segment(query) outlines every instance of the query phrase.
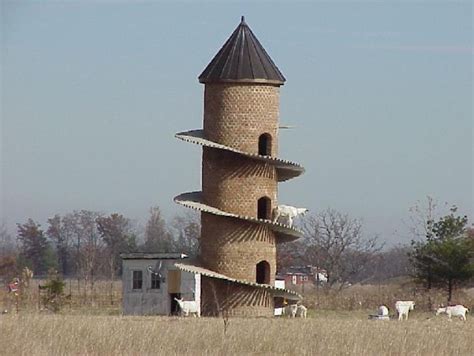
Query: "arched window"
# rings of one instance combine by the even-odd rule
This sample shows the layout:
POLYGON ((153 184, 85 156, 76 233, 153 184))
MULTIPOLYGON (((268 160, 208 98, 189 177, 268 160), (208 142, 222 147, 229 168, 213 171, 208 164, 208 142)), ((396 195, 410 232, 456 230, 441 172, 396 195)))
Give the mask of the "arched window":
POLYGON ((269 284, 270 282, 270 265, 267 261, 263 260, 256 265, 256 283, 261 284, 269 284))
POLYGON ((266 133, 263 134, 259 136, 258 151, 259 155, 262 155, 271 156, 271 154, 272 138, 270 134, 266 133))
POLYGON ((266 196, 259 199, 258 198, 257 214, 257 218, 260 219, 265 219, 270 220, 271 218, 271 199, 266 196))

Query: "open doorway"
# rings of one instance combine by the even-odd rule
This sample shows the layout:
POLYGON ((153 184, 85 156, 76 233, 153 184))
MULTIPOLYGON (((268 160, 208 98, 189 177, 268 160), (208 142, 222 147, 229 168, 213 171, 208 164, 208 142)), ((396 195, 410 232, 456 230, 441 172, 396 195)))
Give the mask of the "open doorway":
POLYGON ((272 142, 271 141, 272 139, 270 134, 266 133, 263 134, 259 136, 258 148, 259 155, 262 155, 271 156, 271 146, 272 142))
POLYGON ((176 298, 181 299, 181 294, 179 293, 169 293, 170 299, 170 315, 175 316, 176 316, 180 315, 180 308, 178 302, 174 299, 176 298))
POLYGON ((258 198, 257 207, 257 218, 259 219, 263 219, 270 220, 271 218, 271 199, 265 196, 259 199, 258 198))
POLYGON ((270 266, 268 262, 264 260, 263 260, 256 265, 256 283, 261 284, 269 284, 270 282, 270 266))

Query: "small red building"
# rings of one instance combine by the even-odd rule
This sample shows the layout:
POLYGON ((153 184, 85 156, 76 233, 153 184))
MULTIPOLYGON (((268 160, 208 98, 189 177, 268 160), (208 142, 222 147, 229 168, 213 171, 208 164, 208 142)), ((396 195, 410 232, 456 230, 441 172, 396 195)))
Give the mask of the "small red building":
POLYGON ((284 271, 278 275, 279 279, 283 279, 285 282, 285 284, 288 288, 292 285, 302 285, 310 283, 314 284, 318 282, 323 283, 327 282, 327 274, 326 270, 310 265, 304 266, 292 266, 288 268, 284 271))

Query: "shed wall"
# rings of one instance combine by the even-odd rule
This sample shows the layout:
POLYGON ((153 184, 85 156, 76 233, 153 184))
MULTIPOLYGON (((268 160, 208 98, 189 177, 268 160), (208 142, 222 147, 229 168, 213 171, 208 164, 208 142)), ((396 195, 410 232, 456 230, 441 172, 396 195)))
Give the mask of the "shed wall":
POLYGON ((170 285, 168 276, 168 272, 179 274, 179 291, 183 300, 195 300, 196 296, 200 301, 200 280, 198 281, 194 274, 177 270, 173 265, 178 260, 162 260, 161 274, 165 277, 165 281, 161 281, 159 289, 151 289, 151 273, 147 270, 148 266, 155 267, 159 260, 144 259, 128 259, 123 261, 122 290, 123 292, 122 311, 124 315, 170 315, 171 311, 171 299, 170 292, 176 293, 176 290, 170 291, 169 289, 170 285), (132 287, 132 275, 134 270, 143 272, 143 282, 142 289, 136 291, 132 287))

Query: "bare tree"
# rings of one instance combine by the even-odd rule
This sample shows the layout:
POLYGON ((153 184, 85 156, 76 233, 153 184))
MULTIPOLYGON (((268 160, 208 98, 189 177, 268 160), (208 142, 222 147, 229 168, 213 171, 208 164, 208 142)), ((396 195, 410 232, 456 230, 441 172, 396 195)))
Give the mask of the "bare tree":
POLYGON ((48 270, 49 264, 49 259, 48 251, 49 245, 40 224, 30 218, 23 224, 18 223, 17 225, 18 229, 17 238, 20 244, 20 255, 27 265, 31 265, 35 273, 40 274, 44 273, 48 270))
POLYGON ((159 207, 152 207, 150 210, 150 215, 145 228, 145 242, 143 248, 145 251, 152 252, 170 252, 173 248, 173 243, 172 236, 166 227, 165 221, 163 218, 159 207))
POLYGON ((284 271, 289 267, 294 266, 298 266, 302 265, 306 263, 304 255, 306 248, 304 241, 297 240, 290 242, 284 243, 280 243, 276 245, 277 253, 277 271, 280 273, 284 271))
POLYGON ((132 229, 130 220, 122 215, 115 213, 105 217, 100 217, 96 220, 99 232, 105 244, 105 252, 108 258, 108 263, 110 278, 110 286, 109 291, 111 300, 111 304, 113 304, 113 288, 115 277, 120 267, 120 253, 132 252, 132 251, 136 250, 136 234, 132 229))
POLYGON ((390 279, 409 276, 411 272, 410 262, 408 256, 409 251, 411 251, 411 247, 407 245, 397 245, 374 254, 371 257, 365 268, 358 272, 353 278, 354 282, 363 283, 371 282, 371 283, 375 282, 380 283, 390 281, 390 279))
POLYGON ((103 217, 99 217, 96 222, 97 222, 98 230, 105 244, 105 251, 109 259, 109 272, 112 280, 117 273, 120 266, 120 253, 127 252, 133 252, 136 248, 136 235, 132 228, 130 220, 122 215, 114 213, 109 216, 103 217))
POLYGON ((427 195, 425 201, 417 201, 414 205, 409 208, 409 221, 407 225, 412 236, 413 240, 420 241, 427 239, 431 239, 433 235, 433 223, 442 216, 446 216, 453 207, 446 202, 440 204, 434 197, 427 195))
POLYGON ((199 247, 201 230, 200 215, 193 211, 188 211, 182 215, 178 215, 173 218, 171 226, 171 231, 173 235, 175 251, 183 252, 193 256, 197 255, 199 251, 199 247))
POLYGON ((0 280, 9 281, 16 275, 17 271, 17 255, 18 253, 16 244, 15 244, 13 236, 9 233, 4 223, 0 224, 0 280))
POLYGON ((58 267, 63 275, 67 275, 69 272, 69 268, 70 246, 72 238, 72 231, 58 213, 53 217, 48 219, 48 228, 46 232, 47 237, 52 241, 56 249, 56 253, 58 261, 58 267))
POLYGON ((82 260, 86 279, 90 284, 91 292, 94 292, 94 288, 96 276, 95 274, 99 267, 101 258, 101 254, 103 247, 103 242, 97 229, 96 220, 101 216, 98 213, 85 210, 79 212, 79 230, 83 237, 84 242, 82 247, 81 260, 82 260))
POLYGON ((0 257, 14 255, 16 252, 16 244, 15 244, 13 236, 9 233, 4 223, 0 224, 0 257))
POLYGON ((316 215, 310 215, 303 220, 304 242, 306 246, 306 250, 304 254, 306 261, 320 268, 326 269, 328 277, 328 282, 326 285, 330 288, 336 285, 341 289, 366 267, 376 252, 380 251, 382 246, 379 244, 377 236, 368 238, 364 237, 363 233, 361 220, 352 218, 348 214, 344 214, 329 208, 316 215))
MULTIPOLYGON (((63 227, 70 236, 74 252, 71 251, 75 261, 76 267, 76 273, 78 285, 78 292, 80 289, 80 280, 83 279, 87 287, 88 283, 91 291, 93 292, 97 272, 102 262, 101 255, 103 248, 103 242, 97 229, 96 221, 101 215, 101 213, 85 210, 75 211, 64 216, 63 221, 63 227)), ((84 295, 87 294, 86 289, 84 289, 84 295)))

